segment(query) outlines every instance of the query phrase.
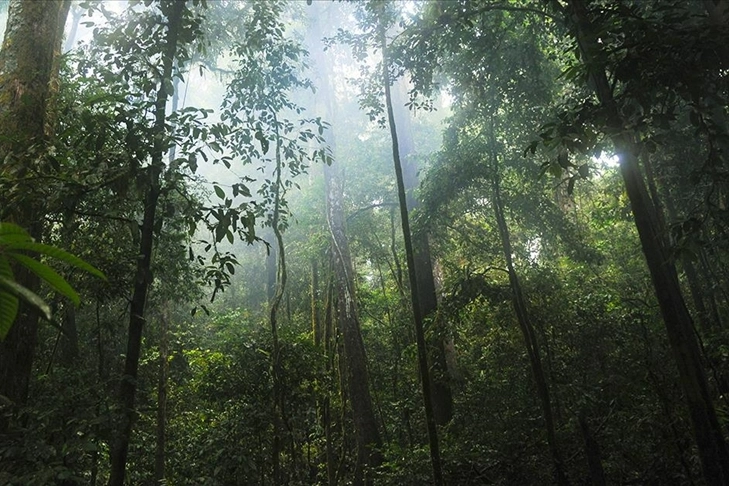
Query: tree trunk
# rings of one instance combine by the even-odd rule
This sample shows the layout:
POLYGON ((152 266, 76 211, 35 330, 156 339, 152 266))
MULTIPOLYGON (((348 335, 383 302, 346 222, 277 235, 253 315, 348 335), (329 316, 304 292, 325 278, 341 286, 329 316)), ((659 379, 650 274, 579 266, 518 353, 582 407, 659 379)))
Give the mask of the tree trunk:
POLYGON ((162 314, 160 320, 161 327, 160 332, 158 381, 157 390, 157 413, 155 459, 155 468, 154 472, 155 484, 164 484, 165 476, 166 454, 166 431, 167 409, 167 397, 168 377, 169 371, 168 360, 169 348, 168 343, 169 321, 170 316, 169 314, 170 302, 163 304, 162 314))
POLYGON ((570 484, 565 474, 563 462, 556 441, 555 427, 549 389, 542 363, 539 343, 529 316, 526 303, 518 276, 513 265, 512 250, 509 230, 505 218, 503 204, 500 193, 499 170, 496 159, 496 154, 492 152, 493 188, 493 206, 501 240, 510 283, 512 300, 518 322, 523 335, 532 372, 535 382, 547 434, 547 440, 552 459, 557 484, 564 486, 570 484))
POLYGON ((424 330, 422 310, 419 293, 418 278, 415 272, 415 260, 408 211, 402 166, 400 159, 397 131, 394 118, 387 52, 387 41, 384 26, 380 25, 379 30, 380 44, 382 55, 382 80, 384 85, 386 109, 392 144, 393 159, 396 176, 402 228, 406 254, 411 297, 418 355, 418 366, 420 375, 429 445, 434 485, 439 486, 444 484, 441 467, 439 443, 437 429, 433 411, 430 372, 428 364, 424 330))
POLYGON ((111 464, 109 486, 123 486, 126 470, 128 451, 135 415, 135 400, 139 360, 141 352, 142 333, 146 320, 145 315, 148 291, 152 281, 151 266, 155 235, 156 212, 161 189, 161 177, 164 167, 166 108, 170 91, 174 62, 178 47, 178 37, 185 8, 185 0, 173 0, 162 5, 167 5, 167 33, 165 41, 165 51, 162 61, 162 72, 155 104, 154 144, 151 163, 147 170, 149 178, 147 191, 145 196, 143 218, 140 230, 140 243, 139 254, 130 309, 130 322, 124 371, 121 380, 119 394, 121 410, 117 433, 110 452, 111 464))
MULTIPOLYGON (((331 300, 336 303, 335 314, 343 340, 346 379, 354 424, 357 452, 354 485, 372 484, 372 476, 367 469, 378 467, 383 460, 379 449, 382 445, 369 388, 369 375, 365 348, 361 333, 354 284, 354 272, 346 233, 343 203, 344 183, 341 169, 334 163, 324 166, 327 220, 331 238, 333 276, 335 283, 334 295, 331 300)), ((330 61, 323 55, 323 49, 314 49, 312 59, 318 74, 321 97, 317 99, 317 109, 322 118, 333 121, 336 117, 331 80, 330 61)), ((326 13, 320 10, 320 15, 315 16, 308 33, 311 45, 321 42, 322 26, 326 13)), ((323 135, 332 152, 335 152, 336 143, 331 130, 327 130, 323 135)), ((329 485, 337 481, 333 469, 328 469, 329 485)), ((328 450, 328 466, 332 468, 332 453, 328 450)), ((327 323, 327 334, 331 339, 331 331, 327 323)), ((327 402, 328 415, 332 413, 327 402)), ((328 433, 331 439, 331 429, 328 433)))
POLYGON ((593 486, 605 486, 606 482, 604 470, 602 464, 601 455, 599 445, 595 439, 587 421, 585 411, 579 413, 578 419, 584 443, 586 458, 587 456, 591 482, 593 486))
POLYGON ((355 474, 355 484, 371 484, 371 479, 363 472, 366 467, 378 467, 381 462, 381 455, 379 451, 381 444, 370 393, 366 354, 361 334, 355 298, 353 270, 344 224, 343 203, 343 186, 341 177, 334 174, 336 167, 328 166, 324 168, 326 181, 327 205, 327 216, 332 240, 334 272, 337 285, 337 316, 343 338, 348 387, 354 421, 357 446, 357 466, 355 474))
MULTIPOLYGON (((423 319, 430 319, 433 330, 430 334, 428 349, 432 364, 432 398, 434 418, 438 425, 445 426, 453 417, 453 399, 449 379, 449 372, 445 354, 446 344, 450 337, 442 322, 436 320, 437 299, 434 275, 427 228, 415 227, 412 236, 415 272, 418 283, 419 298, 423 319)), ((394 122, 398 130, 399 153, 402 165, 408 212, 411 217, 421 204, 415 194, 418 187, 418 165, 414 155, 414 145, 410 115, 403 103, 405 96, 404 79, 399 79, 396 85, 393 102, 394 122)))
MULTIPOLYGON (((54 77, 53 69, 59 65, 53 59, 58 56, 69 4, 62 0, 50 0, 42 2, 26 0, 13 0, 9 3, 7 25, 0 57, 0 175, 10 180, 22 179, 28 170, 26 152, 34 145, 42 147, 48 133, 48 115, 50 111, 51 81, 54 77)), ((38 314, 21 302, 16 320, 4 341, 0 343, 0 395, 21 406, 27 399, 37 337, 38 314)), ((44 211, 44 202, 35 197, 31 186, 15 189, 3 187, 0 191, 0 220, 14 222, 26 228, 34 238, 41 237, 44 211)), ((19 270, 15 275, 19 283, 31 289, 37 288, 38 280, 32 273, 19 270)), ((7 428, 4 419, 0 419, 0 434, 7 428)), ((44 167, 34 167, 42 172, 44 167)))
POLYGON ((641 243, 665 325, 670 345, 678 368, 680 381, 689 410, 705 480, 710 485, 729 485, 729 455, 710 394, 707 379, 701 362, 699 349, 693 328, 693 322, 686 306, 664 234, 660 230, 655 208, 652 204, 638 166, 637 151, 633 137, 625 128, 605 72, 605 66, 595 61, 595 54, 600 48, 587 10, 582 0, 568 0, 583 61, 588 68, 592 87, 607 116, 608 128, 620 162, 620 170, 625 184, 641 243))
MULTIPOLYGON (((273 473, 273 485, 283 484, 283 473, 281 467, 281 455, 283 451, 282 440, 285 422, 283 398, 283 391, 281 385, 281 376, 282 372, 278 328, 278 313, 286 286, 287 274, 284 245, 279 222, 281 201, 282 179, 282 173, 283 169, 279 139, 277 131, 274 203, 273 214, 271 225, 275 239, 274 245, 275 251, 271 253, 277 257, 274 266, 275 270, 274 291, 270 301, 269 319, 272 336, 272 355, 271 359, 273 402, 273 426, 274 430, 272 451, 273 473)), ((269 279, 269 295, 271 290, 269 279)))

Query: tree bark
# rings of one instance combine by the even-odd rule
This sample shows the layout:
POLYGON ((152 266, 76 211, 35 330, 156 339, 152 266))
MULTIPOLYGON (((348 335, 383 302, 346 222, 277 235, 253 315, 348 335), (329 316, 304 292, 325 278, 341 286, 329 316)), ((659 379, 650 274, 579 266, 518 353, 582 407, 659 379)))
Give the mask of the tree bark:
MULTIPOLYGON (((328 346, 332 346, 332 332, 330 319, 335 316, 342 336, 344 352, 344 368, 354 424, 357 453, 354 485, 373 484, 370 469, 379 467, 382 461, 380 450, 382 444, 378 428, 369 387, 369 374, 365 346, 362 338, 355 291, 354 273, 346 230, 343 202, 344 184, 342 172, 335 161, 324 167, 327 221, 331 239, 333 278, 335 283, 334 292, 329 301, 336 304, 331 316, 328 309, 325 337, 328 346)), ((325 58, 323 49, 313 49, 312 60, 318 75, 321 96, 317 100, 317 110, 324 120, 335 120, 336 111, 329 59, 325 58)), ((315 15, 308 33, 311 45, 321 42, 323 34, 322 27, 326 14, 318 4, 319 15, 315 15)), ((333 432, 327 420, 327 454, 329 484, 336 483, 337 477, 333 462, 333 452, 329 449, 333 432)), ((336 143, 332 131, 326 130, 324 137, 331 151, 335 153, 336 143)), ((331 416, 330 404, 327 399, 327 416, 331 416)), ((335 352, 330 348, 330 356, 335 352)))
POLYGON ((110 453, 111 465, 108 486, 123 486, 125 477, 128 452, 135 416, 135 398, 137 386, 138 366, 141 353, 142 333, 146 320, 145 314, 149 287, 152 282, 151 266, 155 235, 156 216, 159 197, 161 193, 161 177, 164 167, 166 120, 166 109, 171 87, 174 62, 178 47, 178 39, 185 7, 186 0, 172 0, 162 3, 163 12, 167 18, 167 30, 164 53, 162 60, 162 72, 155 103, 154 144, 151 163, 148 169, 148 187, 145 196, 143 218, 140 230, 140 240, 139 255, 134 282, 134 289, 131 301, 129 332, 124 370, 120 385, 119 396, 121 409, 116 437, 112 445, 110 453))
MULTIPOLYGON (((48 115, 51 111, 53 69, 59 65, 53 60, 58 56, 68 9, 67 1, 51 0, 41 2, 26 0, 13 0, 9 3, 7 25, 0 57, 0 175, 12 181, 21 181, 30 171, 44 171, 42 166, 29 166, 26 155, 33 145, 42 148, 47 138, 48 115)), ((0 346, 0 395, 21 406, 27 399, 37 337, 38 314, 22 302, 15 323, 0 346)), ((0 220, 14 222, 26 228, 35 239, 41 237, 45 203, 34 196, 32 187, 24 186, 19 189, 2 188, 0 204, 0 220)), ((19 283, 31 289, 37 288, 38 280, 32 273, 20 270, 15 274, 19 283)), ((0 434, 7 427, 5 420, 0 418, 0 434)))
POLYGON ((632 135, 624 126, 606 74, 605 65, 600 63, 599 47, 589 13, 582 0, 568 0, 569 9, 584 63, 587 67, 593 89, 607 116, 608 129, 620 161, 620 170, 631 205, 637 229, 678 371, 680 383, 688 406, 706 484, 717 485, 729 485, 729 454, 710 394, 706 375, 701 362, 699 348, 694 332, 692 319, 686 306, 664 234, 660 229, 656 208, 652 205, 646 186, 639 169, 636 144, 632 135))
POLYGON ((324 168, 326 181, 327 205, 327 217, 332 240, 334 273, 337 284, 337 316, 343 339, 346 364, 347 380, 355 428, 357 447, 357 466, 355 474, 355 484, 371 484, 371 479, 363 470, 369 467, 379 467, 382 458, 379 450, 381 443, 369 388, 369 376, 364 343, 362 339, 355 297, 353 269, 344 225, 343 202, 343 185, 340 177, 334 174, 336 167, 328 166, 324 168))

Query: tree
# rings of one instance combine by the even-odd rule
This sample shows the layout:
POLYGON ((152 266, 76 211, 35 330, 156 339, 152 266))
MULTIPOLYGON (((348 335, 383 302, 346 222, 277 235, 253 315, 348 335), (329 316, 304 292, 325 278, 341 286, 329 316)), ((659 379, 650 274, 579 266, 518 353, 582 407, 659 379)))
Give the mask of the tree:
POLYGON ((586 4, 581 0, 571 0, 564 12, 578 44, 590 85, 605 115, 604 129, 608 134, 620 159, 620 168, 654 287, 678 369, 682 387, 687 401, 706 481, 711 484, 727 484, 729 480, 729 453, 717 418, 694 332, 693 321, 684 300, 656 207, 651 199, 639 167, 638 157, 639 149, 635 134, 626 128, 626 122, 620 114, 619 105, 606 73, 605 57, 598 41, 598 29, 586 4))
MULTIPOLYGON (((18 0, 8 5, 8 21, 0 57, 0 151, 3 201, 0 220, 13 222, 27 228, 31 237, 36 239, 42 235, 44 210, 43 202, 34 197, 33 185, 50 169, 44 159, 48 142, 53 132, 51 99, 53 95, 51 82, 57 75, 53 71, 59 67, 55 59, 59 53, 70 2, 57 0, 42 3, 18 0), (36 160, 33 164, 26 164, 27 159, 36 160)), ((19 406, 27 399, 37 338, 38 314, 33 308, 24 305, 20 308, 17 320, 4 342, 0 343, 0 394, 19 406)), ((38 281, 34 274, 23 271, 17 274, 18 283, 32 291, 36 289, 38 281)), ((8 425, 0 422, 0 433, 8 425)))
POLYGON ((139 255, 134 282, 134 290, 131 298, 129 332, 124 370, 120 385, 119 393, 121 408, 117 435, 111 450, 111 466, 109 486, 123 486, 125 476, 128 450, 134 421, 137 380, 148 291, 152 280, 151 275, 152 254, 154 248, 155 230, 158 224, 157 207, 162 188, 162 176, 165 168, 164 157, 168 147, 166 126, 167 120, 166 112, 168 100, 171 95, 170 88, 179 47, 185 43, 185 38, 180 39, 184 26, 184 18, 191 13, 186 8, 186 0, 161 1, 159 8, 166 21, 164 40, 160 46, 162 67, 157 80, 158 88, 154 105, 153 147, 150 154, 151 162, 147 172, 147 187, 144 199, 144 210, 140 227, 139 255))

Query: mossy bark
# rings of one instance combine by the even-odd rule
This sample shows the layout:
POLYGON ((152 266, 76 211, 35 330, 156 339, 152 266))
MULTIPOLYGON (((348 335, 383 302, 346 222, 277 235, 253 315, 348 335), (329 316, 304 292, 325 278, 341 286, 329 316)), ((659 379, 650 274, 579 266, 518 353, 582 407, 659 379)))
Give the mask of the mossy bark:
MULTIPOLYGON (((33 175, 45 171, 39 155, 51 130, 49 126, 50 101, 53 90, 51 81, 55 79, 54 71, 58 65, 54 60, 59 51, 69 4, 63 0, 32 1, 12 0, 9 5, 7 26, 0 56, 0 180, 0 220, 14 222, 26 228, 34 238, 39 238, 42 232, 46 201, 34 195, 33 175)), ((4 342, 0 343, 0 393, 16 405, 22 405, 27 399, 37 337, 38 315, 31 309, 21 304, 16 320, 4 342)), ((19 271, 15 275, 19 283, 31 289, 38 287, 37 278, 27 272, 19 271)), ((6 424, 0 424, 1 433, 6 424)))

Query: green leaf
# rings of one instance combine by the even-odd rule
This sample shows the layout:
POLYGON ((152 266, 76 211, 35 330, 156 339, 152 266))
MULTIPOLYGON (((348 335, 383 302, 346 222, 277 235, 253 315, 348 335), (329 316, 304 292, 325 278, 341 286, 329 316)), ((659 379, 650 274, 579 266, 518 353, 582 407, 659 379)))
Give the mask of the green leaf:
POLYGON ((216 185, 214 186, 214 190, 217 196, 221 199, 225 199, 225 194, 224 190, 220 187, 216 185))
POLYGON ((78 294, 68 283, 63 277, 50 267, 26 255, 11 253, 7 255, 30 270, 47 283, 57 292, 68 298, 77 306, 80 304, 80 298, 78 294))
MULTIPOLYGON (((4 340, 5 337, 9 331, 15 319, 18 310, 19 302, 17 298, 10 293, 3 290, 0 290, 0 341, 4 340)), ((3 277, 0 277, 0 289, 4 289, 2 284, 7 280, 3 277)))
POLYGON ((19 226, 12 223, 0 223, 0 238, 5 239, 3 238, 9 235, 18 235, 25 236, 27 240, 31 240, 30 236, 24 229, 19 226))
MULTIPOLYGON (((0 296, 9 294, 10 296, 23 301, 40 312, 45 319, 51 320, 51 308, 44 302, 42 298, 30 290, 11 279, 4 276, 0 276, 0 296)), ((1 314, 4 314, 6 309, 2 309, 1 314)), ((0 331, 1 336, 3 339, 5 335, 0 331)), ((17 313, 17 304, 14 312, 17 313)), ((8 331, 10 326, 7 326, 8 331)), ((13 320, 15 316, 13 313, 13 320)))
POLYGON ((83 260, 67 252, 56 247, 40 243, 30 242, 25 243, 11 243, 6 246, 4 250, 23 250, 36 252, 59 260, 79 269, 83 270, 93 275, 106 281, 106 276, 100 271, 83 260))

